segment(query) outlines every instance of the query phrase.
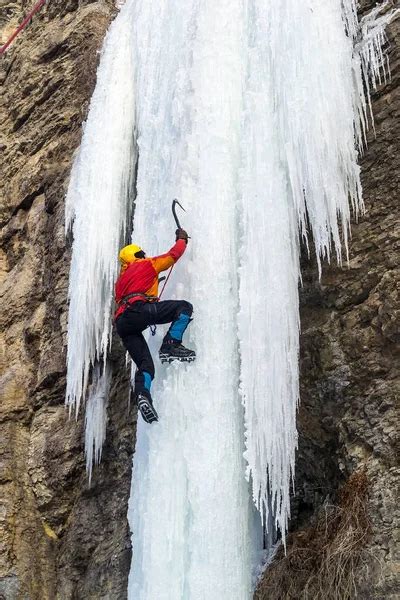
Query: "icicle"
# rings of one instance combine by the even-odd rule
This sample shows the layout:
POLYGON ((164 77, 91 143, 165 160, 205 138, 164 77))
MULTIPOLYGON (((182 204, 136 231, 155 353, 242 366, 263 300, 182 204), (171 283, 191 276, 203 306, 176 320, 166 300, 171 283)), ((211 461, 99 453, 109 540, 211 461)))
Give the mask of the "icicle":
POLYGON ((276 526, 281 530, 284 542, 290 511, 290 484, 293 477, 297 438, 295 418, 298 396, 298 310, 299 252, 297 228, 303 237, 307 229, 312 233, 320 274, 322 259, 330 260, 333 251, 339 263, 342 259, 342 246, 347 257, 351 207, 356 216, 364 210, 357 151, 363 146, 367 124, 367 108, 370 102, 369 88, 364 79, 371 73, 374 86, 384 65, 381 45, 384 40, 383 29, 395 13, 376 19, 377 11, 364 19, 360 30, 354 0, 326 3, 283 0, 267 9, 264 0, 254 0, 247 5, 248 16, 247 85, 245 89, 245 115, 242 143, 243 164, 241 174, 242 247, 241 251, 239 333, 241 356, 241 391, 245 410, 247 475, 252 478, 254 500, 260 511, 268 516, 271 498, 276 526))
POLYGON ((361 153, 366 145, 366 134, 369 120, 373 128, 374 124, 371 101, 371 89, 376 90, 377 86, 385 82, 390 75, 388 59, 383 49, 387 41, 385 31, 388 24, 400 13, 400 9, 392 9, 388 0, 377 6, 364 16, 359 23, 357 12, 357 5, 355 0, 343 0, 343 19, 348 33, 353 42, 354 47, 353 54, 353 97, 355 117, 355 129, 358 149, 361 153))
POLYGON ((105 40, 97 76, 97 83, 91 102, 80 149, 74 164, 66 200, 66 229, 72 228, 74 238, 70 273, 69 292, 68 349, 67 364, 68 368, 66 402, 77 414, 86 390, 91 366, 101 359, 105 362, 111 338, 111 312, 113 300, 113 287, 118 271, 118 252, 125 235, 133 198, 132 185, 136 160, 134 145, 134 103, 132 49, 132 7, 135 1, 131 0, 124 5, 110 28, 105 40))
POLYGON ((107 364, 103 373, 100 365, 96 365, 93 371, 93 380, 90 388, 86 406, 85 421, 85 442, 86 470, 88 474, 89 487, 91 483, 93 465, 100 464, 103 443, 106 436, 107 410, 108 401, 111 378, 111 370, 107 364))
POLYGON ((359 40, 355 46, 355 52, 360 55, 365 84, 369 88, 372 84, 372 89, 376 90, 378 86, 385 82, 390 74, 387 56, 384 51, 383 47, 387 41, 385 29, 396 16, 400 14, 400 8, 397 9, 387 10, 390 2, 386 1, 371 11, 361 19, 359 27, 360 27, 359 40))

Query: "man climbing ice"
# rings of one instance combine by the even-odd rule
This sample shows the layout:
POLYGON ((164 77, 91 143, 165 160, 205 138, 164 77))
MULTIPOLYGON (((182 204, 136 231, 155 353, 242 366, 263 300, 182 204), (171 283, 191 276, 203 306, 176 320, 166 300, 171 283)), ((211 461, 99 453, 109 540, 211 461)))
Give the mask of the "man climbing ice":
POLYGON ((185 251, 188 241, 188 233, 179 227, 176 231, 176 243, 168 252, 159 256, 147 258, 143 250, 138 246, 132 244, 124 247, 119 254, 119 260, 121 264, 121 272, 115 286, 115 298, 117 305, 115 317, 116 329, 124 345, 137 367, 135 378, 135 393, 138 406, 144 420, 148 423, 159 420, 153 404, 150 392, 151 383, 155 373, 154 363, 149 349, 142 332, 150 325, 172 323, 163 341, 158 354, 162 362, 170 362, 176 360, 189 362, 195 360, 195 352, 184 347, 181 342, 183 334, 191 320, 193 306, 185 300, 174 300, 158 301, 158 274, 172 267, 185 251))

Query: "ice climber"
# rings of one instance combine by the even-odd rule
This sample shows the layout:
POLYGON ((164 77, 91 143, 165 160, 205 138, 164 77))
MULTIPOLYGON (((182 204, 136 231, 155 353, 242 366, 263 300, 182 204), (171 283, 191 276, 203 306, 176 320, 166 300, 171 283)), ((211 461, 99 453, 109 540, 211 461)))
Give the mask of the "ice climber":
POLYGON ((119 260, 121 264, 121 272, 115 286, 115 298, 117 305, 115 316, 116 329, 137 368, 135 376, 135 394, 138 407, 144 420, 148 423, 159 420, 150 393, 151 384, 155 373, 154 363, 149 349, 142 332, 151 325, 171 323, 160 348, 159 355, 162 362, 171 362, 172 360, 191 361, 195 360, 195 352, 184 347, 181 342, 183 334, 191 320, 193 306, 185 300, 158 301, 158 274, 172 267, 185 251, 188 241, 188 235, 185 230, 178 228, 176 232, 176 243, 168 252, 159 256, 147 258, 144 251, 138 246, 133 244, 123 247, 119 254, 119 260))

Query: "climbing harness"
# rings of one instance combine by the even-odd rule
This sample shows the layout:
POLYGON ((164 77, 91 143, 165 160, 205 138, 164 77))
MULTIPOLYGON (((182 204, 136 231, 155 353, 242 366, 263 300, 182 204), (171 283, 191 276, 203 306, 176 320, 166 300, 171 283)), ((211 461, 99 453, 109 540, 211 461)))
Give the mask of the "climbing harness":
MULTIPOLYGON (((147 302, 150 301, 157 302, 160 298, 156 296, 149 296, 143 293, 139 292, 133 292, 121 298, 121 300, 116 304, 120 307, 124 307, 124 310, 130 306, 129 300, 133 298, 140 298, 147 302)), ((156 332, 156 325, 151 325, 149 326, 152 336, 154 336, 156 332)))
POLYGON ((129 300, 135 297, 138 297, 143 298, 144 301, 158 301, 160 297, 154 296, 150 296, 140 292, 133 292, 121 298, 121 300, 117 303, 119 307, 120 306, 125 306, 125 305, 129 306, 129 300))
POLYGON ((19 33, 23 30, 33 17, 42 7, 45 4, 46 0, 38 0, 38 1, 31 10, 14 32, 6 42, 0 49, 0 55, 2 55, 7 49, 19 33))

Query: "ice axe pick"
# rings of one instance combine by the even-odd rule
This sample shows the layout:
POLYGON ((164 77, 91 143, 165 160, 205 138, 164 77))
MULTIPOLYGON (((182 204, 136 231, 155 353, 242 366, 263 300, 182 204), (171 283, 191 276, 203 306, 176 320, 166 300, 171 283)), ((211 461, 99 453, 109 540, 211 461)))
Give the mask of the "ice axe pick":
POLYGON ((186 212, 184 208, 177 199, 174 199, 172 203, 172 212, 178 229, 182 229, 178 218, 176 212, 176 205, 178 205, 182 210, 186 212))

